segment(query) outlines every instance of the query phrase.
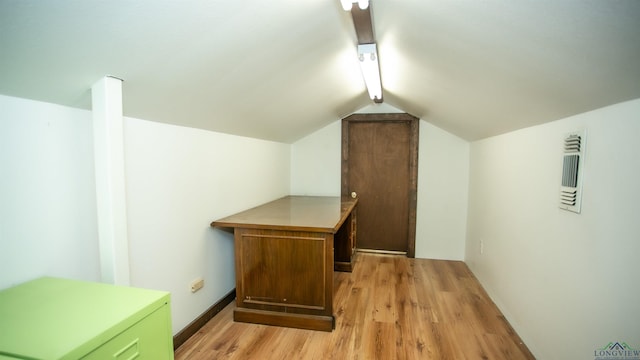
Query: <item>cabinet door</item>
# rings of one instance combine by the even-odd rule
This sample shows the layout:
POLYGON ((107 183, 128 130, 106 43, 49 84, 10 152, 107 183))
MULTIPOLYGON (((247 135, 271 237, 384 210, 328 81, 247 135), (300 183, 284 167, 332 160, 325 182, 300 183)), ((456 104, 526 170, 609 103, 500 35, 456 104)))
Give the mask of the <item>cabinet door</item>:
POLYGON ((169 306, 165 305, 105 343, 81 359, 92 360, 102 360, 106 359, 127 360, 131 359, 144 360, 173 360, 173 350, 169 310, 169 306))

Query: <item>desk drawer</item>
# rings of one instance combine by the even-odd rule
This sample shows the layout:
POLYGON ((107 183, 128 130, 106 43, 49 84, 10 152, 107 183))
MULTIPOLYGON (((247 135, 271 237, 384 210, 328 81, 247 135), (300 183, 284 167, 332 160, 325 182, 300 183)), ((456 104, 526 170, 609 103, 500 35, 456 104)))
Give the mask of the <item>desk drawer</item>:
POLYGON ((92 360, 102 360, 106 359, 127 360, 131 360, 135 359, 142 360, 146 359, 151 360, 169 360, 173 359, 173 348, 170 334, 166 331, 171 328, 169 322, 169 305, 165 305, 152 313, 148 316, 97 348, 81 359, 92 360))

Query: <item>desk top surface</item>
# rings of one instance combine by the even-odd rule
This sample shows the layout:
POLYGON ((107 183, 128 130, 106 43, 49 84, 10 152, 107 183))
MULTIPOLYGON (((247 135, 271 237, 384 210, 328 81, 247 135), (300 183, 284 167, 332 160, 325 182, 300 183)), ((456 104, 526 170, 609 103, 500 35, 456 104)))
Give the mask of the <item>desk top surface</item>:
POLYGON ((353 210, 357 203, 357 199, 334 197, 300 196, 288 196, 212 222, 211 226, 234 228, 255 228, 281 230, 327 232, 335 233, 353 210))

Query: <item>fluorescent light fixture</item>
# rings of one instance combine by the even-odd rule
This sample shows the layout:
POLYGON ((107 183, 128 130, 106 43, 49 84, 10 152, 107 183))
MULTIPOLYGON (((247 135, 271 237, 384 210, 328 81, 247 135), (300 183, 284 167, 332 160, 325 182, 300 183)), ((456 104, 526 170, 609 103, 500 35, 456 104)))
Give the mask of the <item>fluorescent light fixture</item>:
POLYGON ((347 0, 341 0, 341 2, 342 6, 345 11, 348 11, 352 9, 352 4, 354 3, 358 3, 359 8, 362 10, 366 9, 369 5, 369 1, 367 0, 359 0, 355 1, 347 0))
POLYGON ((376 44, 372 43, 373 44, 364 44, 358 45, 358 57, 365 82, 370 98, 376 102, 382 102, 382 91, 379 67, 376 44))

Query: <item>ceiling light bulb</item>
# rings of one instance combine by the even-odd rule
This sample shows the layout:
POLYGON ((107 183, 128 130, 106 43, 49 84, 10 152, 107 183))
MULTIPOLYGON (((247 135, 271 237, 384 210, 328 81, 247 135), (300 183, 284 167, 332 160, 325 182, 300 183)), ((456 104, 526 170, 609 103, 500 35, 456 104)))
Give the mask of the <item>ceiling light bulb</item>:
POLYGON ((382 99, 382 92, 380 74, 379 66, 376 54, 377 53, 376 44, 372 43, 373 44, 364 44, 358 45, 358 56, 360 61, 360 65, 364 79, 370 98, 375 101, 382 99))
POLYGON ((344 10, 349 12, 352 8, 352 4, 357 3, 359 8, 362 10, 368 8, 369 4, 369 0, 355 0, 357 1, 349 0, 341 0, 341 4, 344 10))

